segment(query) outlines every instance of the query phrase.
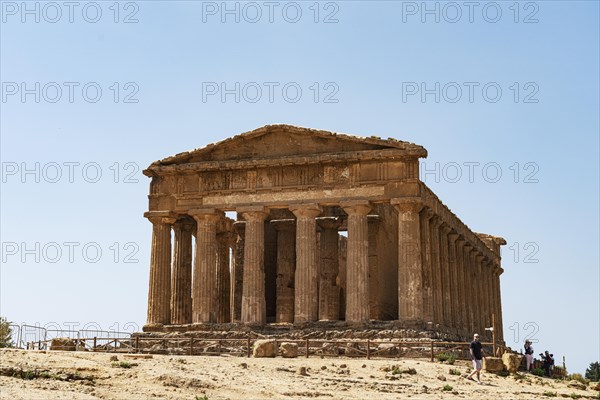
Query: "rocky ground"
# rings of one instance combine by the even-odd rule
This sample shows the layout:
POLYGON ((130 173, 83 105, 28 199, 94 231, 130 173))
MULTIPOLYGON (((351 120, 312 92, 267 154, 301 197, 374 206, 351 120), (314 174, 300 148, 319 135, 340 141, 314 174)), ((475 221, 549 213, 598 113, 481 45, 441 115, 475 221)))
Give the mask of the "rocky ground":
POLYGON ((483 386, 464 378, 470 366, 464 361, 457 361, 453 366, 423 359, 377 359, 373 360, 340 358, 263 358, 155 355, 150 358, 136 358, 127 356, 102 353, 0 349, 0 399, 184 399, 188 400, 225 399, 293 399, 312 398, 335 399, 442 399, 446 398, 481 399, 521 399, 574 398, 599 399, 598 391, 590 387, 576 388, 565 382, 521 374, 505 377, 482 373, 483 386))

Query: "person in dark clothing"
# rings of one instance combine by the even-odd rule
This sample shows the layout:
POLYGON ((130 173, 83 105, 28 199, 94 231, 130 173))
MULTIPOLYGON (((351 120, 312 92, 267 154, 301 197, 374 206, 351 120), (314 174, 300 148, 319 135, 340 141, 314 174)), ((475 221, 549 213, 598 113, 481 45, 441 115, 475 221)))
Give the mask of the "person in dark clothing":
POLYGON ((473 375, 477 374, 477 383, 482 384, 480 377, 480 372, 482 368, 483 352, 482 344, 479 340, 479 334, 474 334, 473 341, 470 343, 469 350, 473 365, 474 370, 466 378, 470 380, 474 380, 473 375))
POLYGON ((554 365, 554 361, 553 354, 551 354, 547 351, 546 350, 544 354, 539 353, 542 359, 544 372, 546 376, 551 377, 552 375, 552 370, 554 365))

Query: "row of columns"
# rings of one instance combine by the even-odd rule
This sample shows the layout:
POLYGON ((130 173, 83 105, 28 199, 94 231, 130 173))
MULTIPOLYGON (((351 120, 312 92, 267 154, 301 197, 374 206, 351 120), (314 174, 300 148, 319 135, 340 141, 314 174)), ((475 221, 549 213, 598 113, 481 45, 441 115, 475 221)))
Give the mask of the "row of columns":
MULTIPOLYGON (((148 324, 174 324, 228 322, 232 318, 250 324, 264 324, 266 320, 264 255, 264 224, 269 212, 263 207, 248 207, 238 210, 246 222, 237 226, 239 239, 234 248, 234 266, 230 274, 230 249, 233 244, 230 231, 218 232, 219 221, 224 221, 224 213, 214 209, 195 210, 189 213, 196 221, 196 245, 194 263, 192 267, 192 247, 193 223, 188 220, 177 220, 171 217, 148 217, 153 225, 153 233, 148 308, 148 324), (175 239, 171 277, 171 226, 174 232, 175 239)), ((497 261, 486 258, 476 245, 469 242, 418 199, 392 199, 398 215, 398 319, 402 321, 425 321, 466 332, 482 331, 491 325, 491 314, 496 315, 496 326, 502 327, 499 277, 502 271, 497 261)), ((341 222, 336 218, 319 219, 320 238, 317 242, 317 218, 323 211, 316 203, 289 208, 296 218, 295 224, 279 221, 273 225, 278 232, 276 320, 282 322, 307 322, 322 319, 339 320, 340 287, 335 285, 338 274, 338 230, 341 222)), ((363 322, 370 319, 369 256, 369 241, 368 216, 371 206, 366 200, 339 204, 348 216, 345 320, 363 322)))
POLYGON ((423 319, 446 327, 455 329, 465 334, 476 331, 485 334, 485 329, 491 327, 494 321, 498 339, 502 340, 502 322, 500 284, 501 269, 498 260, 486 257, 480 248, 481 244, 473 244, 469 242, 452 227, 429 209, 417 206, 405 211, 413 214, 419 212, 419 223, 422 251, 423 275, 422 296, 414 295, 418 298, 423 298, 422 304, 416 301, 415 306, 422 306, 423 319), (492 315, 496 317, 492 322, 492 315))

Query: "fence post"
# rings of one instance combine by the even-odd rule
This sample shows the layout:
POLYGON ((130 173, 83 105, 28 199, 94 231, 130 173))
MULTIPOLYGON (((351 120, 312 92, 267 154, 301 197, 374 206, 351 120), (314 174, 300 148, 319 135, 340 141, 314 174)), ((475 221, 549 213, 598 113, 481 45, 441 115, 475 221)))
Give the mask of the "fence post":
POLYGON ((306 358, 309 358, 309 339, 306 339, 305 345, 306 351, 306 358))
POLYGON ((97 343, 97 337, 94 337, 93 340, 93 350, 91 351, 95 352, 96 351, 97 343))
POLYGON ((366 350, 367 360, 370 360, 370 339, 367 339, 367 346, 366 350))
POLYGON ((139 353, 140 349, 139 351, 139 343, 140 339, 139 336, 136 336, 136 345, 135 343, 136 349, 136 353, 139 353))
POLYGON ((218 339, 217 345, 218 353, 219 357, 221 354, 221 339, 218 339))
POLYGON ((189 351, 189 355, 193 355, 193 337, 190 337, 189 351))
POLYGON ((38 344, 38 350, 41 350, 41 342, 39 339, 38 344))
POLYGON ((250 357, 251 355, 250 340, 251 342, 250 338, 247 338, 247 357, 250 357))
POLYGON ((430 343, 431 349, 430 347, 430 352, 431 362, 435 361, 434 360, 434 348, 433 344, 434 344, 432 340, 430 343))

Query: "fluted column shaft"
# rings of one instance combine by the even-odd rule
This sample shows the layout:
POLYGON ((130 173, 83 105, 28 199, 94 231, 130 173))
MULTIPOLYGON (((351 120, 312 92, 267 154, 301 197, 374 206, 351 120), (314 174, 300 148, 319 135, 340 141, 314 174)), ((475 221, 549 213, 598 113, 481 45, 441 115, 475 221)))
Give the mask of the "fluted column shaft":
POLYGON ((456 242, 456 258, 457 268, 458 284, 457 288, 458 304, 459 326, 465 334, 468 329, 467 304, 467 298, 465 292, 467 282, 465 278, 464 247, 465 241, 460 236, 456 242))
POLYGON ((245 230, 245 222, 241 221, 237 221, 233 225, 235 233, 235 241, 233 253, 232 277, 231 294, 231 320, 237 322, 241 321, 241 308, 243 292, 243 275, 245 230))
POLYGON ((398 241, 399 261, 398 284, 399 320, 422 320, 423 316, 423 264, 421 248, 420 218, 419 214, 423 206, 419 200, 405 199, 392 199, 392 203, 398 212, 398 241))
POLYGON ((479 332, 482 336, 481 313, 481 306, 479 298, 479 286, 477 266, 476 258, 478 251, 475 247, 472 247, 469 255, 471 271, 470 270, 471 284, 471 303, 473 307, 473 322, 474 332, 479 332))
POLYGON ((453 306, 451 296, 451 284, 450 265, 448 251, 448 234, 450 231, 450 227, 444 223, 440 228, 440 257, 442 276, 443 314, 444 325, 448 327, 452 326, 452 322, 453 306))
POLYGON ((433 217, 433 213, 430 209, 426 209, 421 212, 420 217, 421 248, 422 252, 423 268, 423 320, 427 322, 435 322, 434 315, 434 274, 433 263, 432 244, 429 226, 429 220, 433 217))
POLYGON ((466 300, 465 301, 464 306, 466 310, 467 324, 466 324, 470 336, 475 332, 474 313, 474 304, 473 291, 472 287, 473 283, 471 273, 472 269, 470 257, 472 246, 469 242, 465 242, 463 249, 464 277, 465 282, 464 291, 466 300))
POLYGON ((348 217, 347 266, 346 279, 346 321, 353 322, 365 322, 369 320, 369 258, 368 260, 369 250, 368 221, 367 216, 372 206, 367 202, 353 202, 341 204, 348 217))
POLYGON ((192 300, 192 323, 205 323, 216 322, 216 301, 215 297, 216 289, 217 267, 217 238, 216 234, 218 221, 223 217, 223 213, 213 209, 209 209, 191 212, 197 224, 196 245, 194 268, 194 278, 192 300))
POLYGON ((246 221, 245 235, 244 254, 243 287, 241 318, 243 323, 252 324, 266 324, 265 276, 264 267, 264 221, 267 215, 266 210, 243 211, 242 214, 246 221))
POLYGON ((480 306, 480 324, 483 335, 488 336, 484 329, 489 326, 488 320, 489 318, 488 296, 489 292, 487 292, 487 282, 485 278, 485 271, 484 267, 483 262, 485 258, 480 252, 476 257, 478 280, 477 278, 478 286, 478 299, 480 306))
POLYGON ((438 216, 433 216, 430 222, 431 253, 432 257, 433 281, 434 322, 437 324, 443 324, 443 309, 444 305, 443 298, 443 290, 442 273, 440 253, 440 233, 439 229, 442 223, 442 222, 438 216))
POLYGON ((488 326, 492 326, 492 314, 496 319, 496 291, 494 287, 493 274, 493 269, 492 262, 488 261, 485 265, 485 278, 487 282, 486 284, 488 289, 489 305, 489 322, 488 326))
POLYGON ((369 298, 369 319, 381 320, 381 298, 379 269, 379 246, 378 242, 379 228, 380 221, 378 216, 374 215, 371 217, 367 216, 369 241, 368 246, 368 254, 369 270, 368 274, 369 298))
POLYGON ((498 265, 494 269, 494 284, 495 294, 497 306, 496 323, 497 329, 496 331, 498 341, 504 341, 503 330, 503 321, 502 310, 501 295, 500 276, 503 271, 498 265))
POLYGON ((150 222, 153 224, 152 243, 149 284, 148 303, 147 324, 169 324, 171 320, 170 315, 171 279, 171 226, 176 220, 172 218, 158 217, 149 217, 150 222))
POLYGON ((192 221, 178 221, 173 225, 174 235, 173 268, 171 302, 171 323, 176 325, 185 324, 190 324, 192 321, 192 264, 192 232, 194 228, 192 221))
MULTIPOLYGON (((217 253, 217 269, 216 292, 217 309, 216 312, 216 322, 221 323, 225 323, 230 322, 230 298, 231 284, 230 261, 230 244, 232 239, 231 234, 228 230, 217 233, 217 244, 218 248, 217 253)), ((231 223, 224 223, 225 227, 231 229, 231 223)))
POLYGON ((319 224, 321 228, 320 241, 320 258, 321 264, 319 286, 319 320, 339 320, 339 305, 340 287, 336 285, 336 281, 339 271, 339 237, 338 230, 342 221, 338 218, 332 218, 320 221, 319 224))
POLYGON ((460 313, 459 309, 461 305, 459 302, 458 289, 460 285, 458 277, 458 271, 456 249, 456 241, 459 235, 453 231, 448 234, 448 260, 450 276, 450 296, 452 305, 451 318, 451 322, 450 326, 455 327, 461 326, 461 323, 459 315, 460 313))
POLYGON ((295 313, 294 322, 299 323, 311 321, 316 321, 318 318, 318 278, 317 247, 316 218, 321 212, 321 208, 315 204, 292 207, 291 210, 297 218, 296 223, 296 261, 295 284, 295 313))
POLYGON ((294 316, 295 288, 294 275, 296 258, 295 247, 295 223, 291 220, 289 221, 279 221, 273 224, 277 232, 277 267, 276 290, 276 322, 281 322, 294 323, 294 316))

